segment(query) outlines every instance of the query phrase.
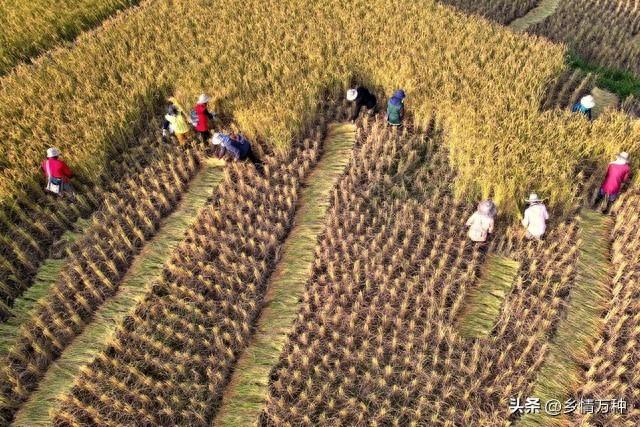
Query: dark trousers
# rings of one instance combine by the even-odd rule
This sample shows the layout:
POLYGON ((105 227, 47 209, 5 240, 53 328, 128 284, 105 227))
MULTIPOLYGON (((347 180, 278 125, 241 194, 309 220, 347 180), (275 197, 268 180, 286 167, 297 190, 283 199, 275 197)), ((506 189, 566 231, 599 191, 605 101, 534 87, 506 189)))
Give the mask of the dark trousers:
POLYGON ((211 133, 208 129, 207 131, 197 131, 197 133, 201 139, 204 144, 208 144, 209 141, 211 137, 211 133))

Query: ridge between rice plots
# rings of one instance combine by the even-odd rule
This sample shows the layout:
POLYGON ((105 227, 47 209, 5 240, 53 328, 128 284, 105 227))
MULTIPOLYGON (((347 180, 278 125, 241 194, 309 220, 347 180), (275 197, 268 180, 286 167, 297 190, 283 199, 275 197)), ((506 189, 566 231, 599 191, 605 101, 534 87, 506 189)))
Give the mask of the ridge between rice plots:
MULTIPOLYGON (((581 385, 581 363, 589 359, 591 349, 602 332, 604 326, 603 315, 612 300, 611 277, 612 269, 609 238, 613 224, 611 218, 588 209, 583 209, 580 214, 577 271, 575 284, 570 293, 567 317, 560 324, 545 360, 532 387, 530 396, 539 398, 543 409, 547 401, 556 400, 563 403, 570 398, 575 398, 575 394, 581 385)), ((525 414, 517 425, 524 426, 541 426, 566 425, 565 417, 552 416, 541 411, 537 414, 525 414)))
POLYGON ((160 160, 155 162, 140 173, 116 184, 114 191, 107 196, 100 210, 94 214, 91 224, 80 239, 75 242, 55 284, 49 288, 46 298, 41 299, 26 321, 20 327, 19 335, 3 361, 0 377, 0 421, 9 422, 22 403, 27 399, 51 364, 74 338, 80 334, 97 309, 117 291, 121 281, 136 255, 150 238, 156 234, 161 220, 173 211, 187 185, 200 166, 200 155, 194 148, 171 147, 160 160))
POLYGON ((298 138, 292 151, 265 158, 264 174, 258 174, 251 165, 234 163, 228 167, 217 198, 203 210, 186 238, 163 269, 162 279, 154 284, 141 303, 119 326, 114 339, 80 375, 54 415, 54 426, 95 425, 175 425, 208 426, 220 401, 235 362, 249 342, 254 322, 260 312, 268 279, 282 252, 282 247, 293 221, 303 182, 319 160, 326 128, 325 117, 342 120, 347 114, 329 103, 306 139, 298 138))
POLYGON ((525 15, 510 22, 508 26, 515 31, 520 32, 524 32, 531 26, 543 21, 554 13, 558 7, 560 0, 541 0, 537 6, 531 10, 525 15))
POLYGON ((126 274, 116 294, 105 302, 95 314, 92 320, 50 367, 36 390, 17 413, 13 425, 26 427, 51 425, 53 414, 59 403, 58 397, 69 391, 72 387, 75 379, 98 354, 105 349, 112 338, 116 328, 124 318, 142 299, 149 290, 150 284, 159 279, 165 262, 183 238, 186 231, 195 220, 199 211, 211 198, 223 177, 223 162, 210 159, 204 161, 202 168, 192 181, 174 212, 160 223, 158 233, 147 243, 126 274))
POLYGON ((307 179, 308 184, 303 188, 293 226, 283 248, 283 255, 269 281, 264 307, 257 323, 256 332, 251 344, 243 353, 238 362, 224 396, 217 416, 212 425, 227 426, 248 426, 256 423, 268 393, 269 373, 277 361, 298 312, 299 301, 303 293, 305 284, 310 277, 315 255, 316 240, 322 232, 331 198, 331 192, 349 161, 356 139, 356 126, 349 124, 332 124, 329 128, 324 145, 322 156, 316 167, 307 179))
POLYGON ((488 256, 478 285, 470 292, 458 327, 462 335, 468 338, 478 338, 488 336, 494 326, 499 313, 502 302, 516 279, 520 266, 519 262, 506 257, 492 254, 488 256))

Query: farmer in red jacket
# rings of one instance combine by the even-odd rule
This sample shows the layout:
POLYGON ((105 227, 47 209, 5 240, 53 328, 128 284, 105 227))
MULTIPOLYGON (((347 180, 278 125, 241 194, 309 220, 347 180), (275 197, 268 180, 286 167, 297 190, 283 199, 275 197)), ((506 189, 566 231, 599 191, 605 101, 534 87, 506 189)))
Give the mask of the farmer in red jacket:
POLYGON ((606 176, 595 201, 595 206, 597 206, 606 195, 606 203, 602 213, 607 213, 611 205, 619 195, 623 184, 629 180, 631 172, 630 167, 628 164, 629 154, 624 151, 617 155, 617 159, 609 164, 606 176))
POLYGON ((196 131, 200 136, 205 145, 211 137, 209 121, 214 119, 214 115, 208 111, 208 104, 210 97, 205 94, 201 94, 198 99, 193 114, 192 122, 196 131))
POLYGON ((55 194, 61 195, 65 190, 70 192, 73 190, 70 183, 70 180, 73 175, 71 169, 67 166, 65 162, 59 159, 60 151, 56 148, 49 148, 47 151, 47 159, 42 162, 41 166, 47 178, 47 190, 55 194))

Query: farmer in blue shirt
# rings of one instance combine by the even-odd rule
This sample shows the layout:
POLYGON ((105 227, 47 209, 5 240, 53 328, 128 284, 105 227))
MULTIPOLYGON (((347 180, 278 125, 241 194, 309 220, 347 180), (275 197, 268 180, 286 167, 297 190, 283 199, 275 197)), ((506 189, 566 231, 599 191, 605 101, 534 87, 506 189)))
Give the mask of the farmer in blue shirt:
POLYGON ((262 171, 262 164, 252 151, 250 142, 241 134, 233 134, 229 135, 222 133, 214 133, 212 137, 211 142, 214 147, 218 147, 218 152, 217 157, 220 159, 227 157, 237 161, 241 161, 248 160, 252 162, 258 171, 262 171))
POLYGON ((581 98, 579 102, 575 104, 572 108, 572 112, 578 112, 583 114, 590 120, 592 120, 592 110, 595 105, 595 100, 592 95, 588 95, 581 98))
POLYGON ((388 102, 387 109, 387 120, 389 125, 396 126, 401 126, 404 115, 404 98, 406 97, 405 92, 401 89, 395 91, 392 97, 388 102))

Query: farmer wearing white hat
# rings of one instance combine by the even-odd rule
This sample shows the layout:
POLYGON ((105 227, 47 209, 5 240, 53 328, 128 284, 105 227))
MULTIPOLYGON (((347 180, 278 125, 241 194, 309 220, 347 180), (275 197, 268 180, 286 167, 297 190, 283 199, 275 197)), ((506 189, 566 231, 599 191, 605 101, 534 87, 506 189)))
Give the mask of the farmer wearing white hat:
POLYGON ((215 116, 210 112, 208 110, 208 103, 211 98, 207 95, 203 93, 199 97, 193 111, 191 113, 191 121, 196 131, 200 136, 203 142, 206 143, 211 138, 210 125, 210 120, 213 120, 215 116))
POLYGON ((47 178, 47 191, 59 195, 66 191, 72 191, 70 180, 73 175, 71 169, 67 166, 65 162, 59 159, 61 152, 56 148, 52 147, 47 150, 47 159, 42 162, 41 167, 47 178))
POLYGON ((590 121, 592 118, 592 110, 595 105, 595 98, 591 95, 587 95, 582 97, 579 102, 574 105, 571 112, 579 112, 585 115, 590 121))
POLYGON ((355 102, 354 107, 350 119, 353 123, 357 119, 363 106, 366 107, 369 115, 373 115, 375 111, 377 100, 374 94, 373 94, 366 88, 362 86, 357 87, 349 89, 347 92, 346 99, 350 102, 355 102))
POLYGON ((542 199, 540 199, 536 193, 531 193, 528 199, 524 200, 531 205, 525 210, 522 225, 527 229, 526 236, 529 239, 540 239, 546 230, 546 220, 550 219, 542 199))
POLYGON ((180 145, 186 145, 189 131, 189 126, 182 110, 177 104, 172 102, 167 109, 167 113, 164 118, 162 134, 163 140, 170 134, 175 136, 180 145))
POLYGON ((600 188, 595 201, 595 206, 601 203, 602 199, 606 197, 606 204, 603 210, 603 214, 609 211, 611 204, 615 201, 622 189, 622 187, 629 179, 631 174, 631 170, 628 163, 629 159, 629 154, 626 152, 620 152, 617 156, 615 161, 609 163, 605 178, 600 188))
POLYGON ((495 204, 490 200, 486 200, 479 203, 477 210, 467 221, 465 226, 469 227, 468 236, 473 242, 486 242, 488 235, 492 233, 494 228, 494 219, 497 214, 495 204))
POLYGON ((220 159, 227 157, 237 161, 242 161, 247 160, 251 161, 259 172, 262 172, 262 164, 252 151, 251 144, 248 139, 241 134, 232 133, 229 135, 216 132, 211 136, 211 143, 215 150, 217 147, 217 157, 220 159))

